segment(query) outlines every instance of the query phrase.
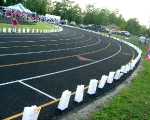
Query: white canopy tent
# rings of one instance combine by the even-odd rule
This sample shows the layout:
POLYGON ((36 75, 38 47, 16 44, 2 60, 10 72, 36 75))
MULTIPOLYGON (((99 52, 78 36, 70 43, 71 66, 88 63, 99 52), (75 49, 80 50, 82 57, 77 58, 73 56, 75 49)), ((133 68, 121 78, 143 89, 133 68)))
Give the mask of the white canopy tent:
POLYGON ((50 14, 46 14, 45 17, 49 19, 54 19, 58 21, 59 22, 61 18, 61 16, 52 15, 50 14))
POLYGON ((20 2, 19 4, 17 4, 13 6, 11 6, 5 7, 5 10, 11 10, 9 9, 13 10, 16 10, 21 12, 32 13, 29 9, 25 8, 20 2))

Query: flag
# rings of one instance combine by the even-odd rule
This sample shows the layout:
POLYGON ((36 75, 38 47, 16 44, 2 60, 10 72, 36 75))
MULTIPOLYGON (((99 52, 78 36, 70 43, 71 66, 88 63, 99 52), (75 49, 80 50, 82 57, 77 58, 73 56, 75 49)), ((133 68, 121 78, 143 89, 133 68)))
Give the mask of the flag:
POLYGON ((148 48, 147 46, 146 55, 146 60, 150 60, 150 45, 148 48))

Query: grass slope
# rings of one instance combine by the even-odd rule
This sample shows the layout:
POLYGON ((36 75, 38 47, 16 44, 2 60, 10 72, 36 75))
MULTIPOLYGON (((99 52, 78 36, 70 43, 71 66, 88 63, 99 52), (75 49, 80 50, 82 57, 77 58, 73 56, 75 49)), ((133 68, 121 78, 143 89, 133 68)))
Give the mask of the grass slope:
MULTIPOLYGON (((16 27, 19 28, 23 28, 27 29, 25 28, 32 29, 58 29, 56 27, 49 24, 43 24, 40 22, 35 23, 29 20, 24 20, 20 19, 19 22, 19 26, 16 27)), ((1 17, 0 18, 0 28, 11 28, 12 27, 11 22, 11 18, 1 17)))

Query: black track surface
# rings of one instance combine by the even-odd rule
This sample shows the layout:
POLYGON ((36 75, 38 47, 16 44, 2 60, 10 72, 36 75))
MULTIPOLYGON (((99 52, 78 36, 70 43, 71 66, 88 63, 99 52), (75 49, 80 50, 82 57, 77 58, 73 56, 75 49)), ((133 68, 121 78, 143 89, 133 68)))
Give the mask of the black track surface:
MULTIPOLYGON (((0 100, 0 120, 14 115, 23 112, 24 107, 29 106, 35 105, 39 106, 54 100, 20 83, 19 80, 57 99, 61 97, 61 95, 64 90, 68 90, 75 93, 77 85, 82 85, 88 86, 91 79, 95 79, 100 80, 103 75, 108 75, 110 71, 116 71, 121 68, 122 65, 125 65, 137 56, 137 53, 134 49, 123 43, 103 36, 102 35, 89 32, 83 30, 66 27, 64 27, 62 32, 57 33, 37 34, 0 34, 0 100), (91 60, 84 60, 78 59, 81 57, 87 58, 91 60)), ((48 106, 42 108, 39 116, 38 120, 44 120, 59 119, 61 115, 66 113, 80 106, 87 104, 91 102, 98 96, 106 94, 107 92, 115 87, 127 78, 132 72, 131 70, 129 73, 123 75, 120 80, 116 80, 111 84, 105 84, 105 87, 102 89, 97 88, 96 94, 92 95, 87 94, 87 90, 84 91, 84 98, 82 102, 78 103, 74 102, 74 94, 70 99, 69 106, 66 110, 62 111, 57 108, 58 102, 48 106)), ((21 120, 21 116, 15 119, 21 120)))

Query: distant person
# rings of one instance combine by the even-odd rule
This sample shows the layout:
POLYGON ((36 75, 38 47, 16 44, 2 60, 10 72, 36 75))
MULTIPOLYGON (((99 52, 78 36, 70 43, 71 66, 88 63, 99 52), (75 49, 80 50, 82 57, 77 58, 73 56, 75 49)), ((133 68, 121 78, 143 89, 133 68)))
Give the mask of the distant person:
POLYGON ((112 30, 110 30, 108 34, 109 35, 109 39, 112 33, 112 30))
POLYGON ((150 50, 149 48, 148 55, 149 60, 150 58, 150 50))
POLYGON ((12 32, 15 33, 16 31, 16 26, 18 26, 18 24, 19 24, 17 19, 13 18, 12 19, 12 32))
POLYGON ((148 34, 145 35, 146 39, 148 38, 148 34))

